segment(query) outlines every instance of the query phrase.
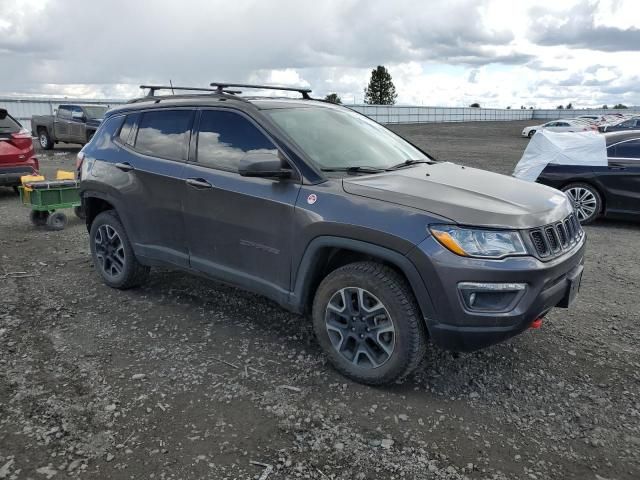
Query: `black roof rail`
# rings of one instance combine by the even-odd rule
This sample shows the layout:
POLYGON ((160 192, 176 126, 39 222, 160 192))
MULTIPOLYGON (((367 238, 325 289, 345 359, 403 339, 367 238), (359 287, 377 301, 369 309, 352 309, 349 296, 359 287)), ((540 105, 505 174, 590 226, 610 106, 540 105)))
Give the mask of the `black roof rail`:
POLYGON ((140 89, 149 89, 147 96, 154 97, 157 90, 172 90, 172 93, 174 90, 189 91, 198 91, 218 93, 237 94, 243 93, 238 90, 233 90, 214 88, 190 87, 174 86, 152 85, 140 85, 140 89))
POLYGON ((311 100, 309 94, 312 90, 307 88, 297 87, 288 87, 268 85, 241 84, 235 83, 224 83, 214 82, 209 85, 215 87, 219 93, 223 93, 226 88, 230 87, 239 88, 262 89, 268 90, 291 91, 297 92, 301 94, 303 99, 311 100))

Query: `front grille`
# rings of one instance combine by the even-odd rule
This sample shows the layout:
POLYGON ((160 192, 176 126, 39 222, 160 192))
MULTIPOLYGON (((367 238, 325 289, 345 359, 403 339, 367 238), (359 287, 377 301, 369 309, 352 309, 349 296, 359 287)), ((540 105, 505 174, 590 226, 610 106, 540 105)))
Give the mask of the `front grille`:
POLYGON ((534 248, 538 256, 542 258, 553 258, 572 248, 581 239, 584 234, 579 222, 573 213, 560 222, 529 230, 529 237, 534 248))

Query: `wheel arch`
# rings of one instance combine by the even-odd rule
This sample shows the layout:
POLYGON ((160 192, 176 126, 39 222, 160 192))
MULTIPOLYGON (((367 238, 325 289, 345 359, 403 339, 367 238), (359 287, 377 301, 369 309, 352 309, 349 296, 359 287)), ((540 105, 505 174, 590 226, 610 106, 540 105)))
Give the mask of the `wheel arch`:
POLYGON ((375 261, 388 266, 398 272, 407 282, 418 304, 423 317, 432 317, 434 313, 434 308, 426 287, 418 271, 411 261, 404 255, 388 248, 362 241, 342 237, 322 236, 316 238, 309 243, 303 255, 295 276, 294 288, 290 296, 290 304, 297 312, 304 313, 309 312, 317 288, 324 277, 332 271, 349 263, 365 260, 375 261))

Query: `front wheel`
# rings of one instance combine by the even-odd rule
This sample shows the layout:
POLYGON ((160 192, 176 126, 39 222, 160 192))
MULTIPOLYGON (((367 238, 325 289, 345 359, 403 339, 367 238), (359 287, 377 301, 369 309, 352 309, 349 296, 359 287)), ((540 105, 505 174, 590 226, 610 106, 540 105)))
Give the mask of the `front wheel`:
POLYGON ((581 224, 588 224, 594 221, 599 215, 602 209, 602 200, 600 194, 595 188, 588 184, 582 183, 574 183, 566 186, 562 189, 570 198, 574 206, 577 217, 581 224))
POLYGON ((528 134, 528 138, 532 138, 536 132, 536 130, 531 130, 528 134))
POLYGON ((113 288, 126 289, 138 286, 146 280, 149 272, 149 268, 140 264, 136 258, 132 247, 125 230, 116 213, 112 209, 101 213, 96 217, 91 225, 90 234, 90 246, 94 264, 106 284, 113 288))
POLYGON ((424 323, 415 299, 404 278, 390 268, 374 262, 358 262, 343 266, 330 273, 321 283, 315 295, 312 312, 314 330, 319 343, 333 366, 344 375, 358 382, 373 385, 387 384, 403 378, 413 371, 423 358, 426 347, 426 335, 424 323))

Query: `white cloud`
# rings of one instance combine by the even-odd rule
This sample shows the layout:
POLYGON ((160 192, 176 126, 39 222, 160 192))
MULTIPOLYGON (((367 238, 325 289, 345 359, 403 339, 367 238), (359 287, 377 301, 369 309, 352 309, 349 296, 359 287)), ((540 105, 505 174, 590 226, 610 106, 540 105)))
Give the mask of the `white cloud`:
POLYGON ((90 2, 83 0, 0 0, 0 64, 2 68, 1 94, 36 94, 115 98, 137 96, 139 84, 156 82, 205 86, 211 81, 258 82, 310 86, 318 97, 334 91, 346 102, 361 102, 371 69, 380 64, 387 66, 396 84, 399 102, 432 105, 467 105, 475 101, 491 107, 548 106, 571 102, 578 107, 623 101, 640 105, 640 93, 636 79, 640 9, 637 0, 572 1, 543 4, 543 8, 509 0, 455 0, 448 2, 361 0, 276 0, 265 2, 254 0, 190 0, 179 3, 159 0, 151 4, 121 0, 90 2))

